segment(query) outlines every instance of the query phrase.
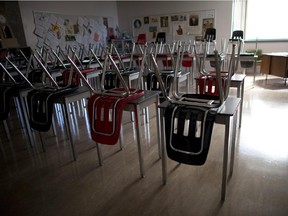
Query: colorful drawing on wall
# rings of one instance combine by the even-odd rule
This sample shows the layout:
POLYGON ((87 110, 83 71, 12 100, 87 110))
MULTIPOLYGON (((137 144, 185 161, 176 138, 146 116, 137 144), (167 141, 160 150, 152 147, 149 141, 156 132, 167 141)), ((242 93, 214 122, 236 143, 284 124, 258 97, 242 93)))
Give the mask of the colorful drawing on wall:
POLYGON ((136 19, 135 21, 134 19, 134 25, 133 23, 134 28, 138 29, 141 28, 142 24, 141 20, 140 19, 136 19))
POLYGON ((166 16, 161 16, 160 19, 160 27, 164 28, 168 28, 169 26, 169 19, 168 18, 170 17, 166 16))
POLYGON ((156 38, 157 28, 157 27, 158 26, 150 26, 149 28, 149 32, 151 37, 148 37, 153 39, 156 38))
POLYGON ((202 29, 203 27, 203 32, 206 32, 206 29, 209 28, 213 28, 214 26, 214 19, 212 18, 206 18, 204 20, 203 18, 203 23, 202 27, 203 25, 202 29))
POLYGON ((178 17, 179 21, 186 21, 186 15, 179 15, 179 19, 178 17))
POLYGON ((181 25, 178 25, 177 30, 176 28, 177 35, 183 35, 183 29, 181 25))
POLYGON ((201 18, 200 14, 198 13, 193 13, 189 15, 188 20, 188 34, 195 35, 200 35, 202 32, 202 27, 200 22, 201 18))
POLYGON ((180 23, 174 23, 173 26, 173 39, 176 40, 183 40, 185 36, 186 32, 185 25, 180 23))
MULTIPOLYGON (((40 48, 44 47, 55 50, 59 48, 66 53, 68 47, 72 46, 76 47, 80 46, 87 50, 91 47, 101 44, 103 45, 107 43, 107 28, 104 24, 103 17, 87 17, 85 16, 81 17, 55 14, 47 12, 33 11, 34 16, 35 28, 34 33, 37 37, 37 47, 40 48)), ((107 17, 107 25, 111 28, 114 23, 113 19, 107 17)))
POLYGON ((149 17, 147 16, 145 17, 144 18, 144 24, 149 24, 149 17))
POLYGON ((189 26, 198 26, 199 24, 199 15, 195 14, 194 15, 190 15, 189 20, 189 26))
POLYGON ((177 15, 173 15, 172 14, 171 19, 172 22, 177 21, 179 20, 179 16, 177 15))
POLYGON ((159 20, 157 16, 150 16, 150 23, 158 23, 158 19, 159 20))
POLYGON ((215 14, 215 10, 202 10, 200 11, 194 11, 169 14, 160 14, 156 15, 139 17, 135 17, 131 24, 132 24, 133 36, 136 37, 137 35, 145 33, 148 41, 154 39, 156 36, 157 32, 166 32, 166 41, 172 42, 174 40, 181 40, 190 41, 194 39, 198 36, 202 36, 204 31, 209 27, 214 26, 215 14), (136 19, 137 20, 141 21, 141 25, 136 23, 136 19))

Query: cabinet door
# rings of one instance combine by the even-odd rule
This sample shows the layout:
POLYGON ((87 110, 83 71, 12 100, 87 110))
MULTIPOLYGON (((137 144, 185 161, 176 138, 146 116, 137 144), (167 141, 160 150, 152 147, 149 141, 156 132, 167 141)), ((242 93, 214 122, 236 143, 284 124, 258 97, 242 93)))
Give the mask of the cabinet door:
POLYGON ((277 76, 282 77, 286 77, 287 65, 287 57, 281 56, 272 56, 271 59, 271 74, 277 76))
POLYGON ((260 73, 263 74, 270 74, 270 66, 271 56, 267 55, 263 55, 262 57, 261 68, 260 73))

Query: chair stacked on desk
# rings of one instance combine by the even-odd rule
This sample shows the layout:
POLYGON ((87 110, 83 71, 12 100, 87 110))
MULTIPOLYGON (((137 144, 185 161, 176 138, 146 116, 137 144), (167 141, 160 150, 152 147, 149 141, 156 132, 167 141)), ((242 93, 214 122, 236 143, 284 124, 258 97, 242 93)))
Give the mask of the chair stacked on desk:
MULTIPOLYGON (((173 83, 172 94, 167 96, 164 84, 161 78, 161 73, 155 58, 152 53, 151 55, 153 62, 155 73, 159 82, 162 92, 166 99, 164 103, 159 106, 163 109, 163 122, 162 127, 162 157, 163 181, 165 184, 164 176, 167 176, 166 159, 166 154, 172 160, 182 164, 201 166, 206 163, 209 152, 213 128, 217 113, 221 112, 224 105, 229 94, 229 90, 231 78, 234 69, 232 67, 226 72, 228 73, 225 87, 223 84, 222 76, 220 66, 220 55, 215 49, 215 74, 214 74, 218 88, 217 87, 218 94, 213 95, 207 94, 181 94, 177 93, 177 84, 174 79, 173 83)), ((230 60, 232 65, 235 67, 235 52, 233 52, 233 56, 230 60)))
MULTIPOLYGON (((130 88, 125 81, 122 72, 119 68, 114 59, 111 53, 107 53, 105 58, 104 67, 101 79, 101 91, 99 92, 92 87, 71 58, 69 60, 74 68, 78 73, 82 80, 85 84, 90 90, 92 95, 88 100, 88 109, 90 128, 91 135, 92 139, 96 142, 98 153, 98 157, 100 165, 102 165, 103 161, 102 153, 100 148, 100 144, 109 145, 116 145, 120 137, 120 133, 122 125, 122 116, 123 110, 126 104, 142 96, 144 92, 141 88, 142 76, 145 65, 145 59, 147 47, 143 52, 144 57, 142 61, 137 84, 137 88, 130 88), (110 73, 111 69, 121 84, 112 88, 106 88, 105 82, 106 72, 110 73)), ((138 145, 139 157, 140 165, 141 163, 141 154, 140 145, 138 145)), ((121 140, 120 140, 120 146, 122 149, 121 140)), ((140 121, 137 118, 135 122, 140 121)))
MULTIPOLYGON (((178 84, 181 82, 186 81, 186 94, 189 90, 189 76, 192 71, 188 70, 184 70, 183 68, 187 68, 192 67, 193 61, 193 55, 190 48, 191 48, 190 43, 186 44, 184 42, 178 41, 171 44, 164 44, 162 48, 152 50, 152 52, 155 58, 158 63, 160 62, 164 67, 160 67, 160 72, 167 94, 169 94, 172 82, 175 78, 178 84), (175 71, 177 67, 178 72, 176 77, 175 75, 175 71), (181 50, 178 50, 179 46, 181 46, 181 50), (180 63, 179 67, 176 65, 180 63), (184 59, 185 56, 185 61, 184 59)), ((158 79, 156 78, 154 70, 150 70, 146 78, 147 89, 160 90, 160 85, 159 87, 158 79)), ((163 97, 161 100, 165 100, 163 97)))
POLYGON ((18 94, 21 101, 21 106, 23 109, 23 113, 25 117, 26 128, 28 132, 31 145, 34 146, 34 138, 31 134, 31 129, 39 132, 39 137, 42 145, 43 151, 47 151, 45 149, 44 141, 41 134, 50 130, 53 121, 54 105, 58 103, 62 104, 62 112, 64 116, 64 122, 65 128, 69 138, 72 149, 73 157, 76 161, 76 155, 74 145, 72 138, 68 120, 67 115, 68 117, 66 106, 65 99, 70 98, 77 94, 83 93, 84 90, 88 92, 86 88, 85 89, 79 87, 78 83, 73 82, 73 71, 71 66, 71 68, 69 76, 63 76, 61 81, 57 81, 52 75, 50 71, 47 68, 42 62, 43 59, 37 53, 33 53, 31 56, 36 63, 37 69, 41 75, 41 79, 36 82, 29 80, 29 74, 24 75, 14 63, 8 58, 6 58, 9 65, 11 65, 20 77, 25 86, 18 94))
POLYGON ((231 81, 232 69, 228 72, 227 82, 225 86, 223 86, 222 78, 219 61, 219 55, 217 51, 215 51, 216 72, 215 77, 218 88, 217 87, 218 92, 217 96, 208 94, 189 94, 179 95, 176 90, 176 81, 173 82, 173 86, 172 95, 170 96, 166 94, 165 88, 161 78, 160 71, 154 57, 152 56, 154 65, 155 73, 158 79, 164 96, 169 103, 165 111, 165 126, 166 148, 168 157, 181 163, 193 165, 203 165, 205 162, 208 154, 213 126, 215 115, 220 110, 226 99, 229 93, 230 81, 231 81), (187 126, 187 120, 189 120, 189 124, 187 126), (198 127, 199 121, 201 126, 198 127))
MULTIPOLYGON (((217 81, 215 77, 216 71, 214 70, 207 70, 205 67, 205 59, 206 61, 209 57, 210 63, 213 62, 213 68, 216 63, 215 56, 208 53, 208 49, 207 47, 209 43, 210 37, 208 37, 207 42, 204 38, 203 44, 204 50, 199 52, 199 48, 194 47, 194 52, 197 66, 199 70, 199 77, 196 78, 196 93, 213 95, 218 96, 218 90, 219 86, 217 85, 217 81)), ((227 47, 231 52, 228 59, 225 50, 224 53, 219 53, 218 63, 220 66, 221 77, 222 81, 222 85, 225 87, 229 73, 232 69, 232 76, 237 70, 239 62, 239 57, 241 52, 242 44, 242 40, 234 40, 229 42, 227 47), (227 64, 226 66, 224 59, 227 58, 227 64), (231 58, 235 58, 235 60, 231 61, 231 58)), ((216 38, 213 35, 212 38, 216 38)), ((215 45, 213 45, 213 46, 215 50, 215 45)), ((196 44, 193 45, 196 46, 196 44)))
POLYGON ((20 78, 15 73, 14 68, 8 63, 7 58, 14 62, 25 74, 32 65, 28 59, 31 52, 30 47, 25 47, 23 48, 1 49, 0 72, 1 79, 0 84, 0 119, 3 123, 7 138, 10 140, 11 138, 7 122, 10 113, 12 100, 14 100, 15 105, 18 116, 23 127, 24 125, 23 116, 23 112, 19 98, 19 91, 26 88, 27 84, 20 78))

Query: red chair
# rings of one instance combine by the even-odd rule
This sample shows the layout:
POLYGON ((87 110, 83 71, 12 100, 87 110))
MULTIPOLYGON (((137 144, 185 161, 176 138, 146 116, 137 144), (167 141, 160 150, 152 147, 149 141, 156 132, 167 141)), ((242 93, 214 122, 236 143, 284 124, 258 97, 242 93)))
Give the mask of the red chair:
MULTIPOLYGON (((70 57, 67 58, 71 63, 73 67, 78 73, 81 78, 88 87, 93 94, 88 100, 88 109, 89 121, 91 129, 91 137, 96 143, 98 151, 98 156, 100 165, 102 165, 102 154, 98 144, 115 145, 120 137, 120 132, 122 124, 122 115, 125 105, 130 102, 140 97, 144 94, 144 90, 139 89, 144 68, 145 61, 142 62, 139 76, 138 81, 138 85, 136 89, 129 88, 125 82, 121 72, 114 60, 111 54, 106 55, 105 63, 111 65, 114 70, 113 71, 119 80, 120 84, 124 87, 119 88, 115 87, 106 91, 104 85, 101 85, 101 92, 97 92, 89 83, 88 81, 70 57)), ((106 70, 103 70, 101 79, 101 83, 104 83, 106 70)), ((146 55, 146 48, 143 54, 146 55)), ((106 69, 108 65, 105 65, 104 68, 106 69)))
POLYGON ((136 43, 141 45, 145 45, 147 41, 146 38, 146 34, 139 34, 137 40, 137 42, 136 43))

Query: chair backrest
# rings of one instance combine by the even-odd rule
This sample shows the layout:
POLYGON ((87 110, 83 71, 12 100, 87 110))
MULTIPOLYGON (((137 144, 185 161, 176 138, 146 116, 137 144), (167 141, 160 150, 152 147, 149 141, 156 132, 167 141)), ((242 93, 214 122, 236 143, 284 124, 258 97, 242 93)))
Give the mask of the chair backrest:
POLYGON ((211 42, 215 40, 216 40, 216 29, 214 28, 207 28, 205 32, 204 40, 207 41, 211 42))
POLYGON ((241 30, 235 30, 234 32, 233 30, 232 36, 233 37, 230 39, 235 40, 243 39, 244 38, 243 33, 243 31, 241 30))
POLYGON ((137 44, 143 45, 147 42, 146 38, 146 34, 145 33, 143 34, 139 34, 137 38, 137 44))
POLYGON ((164 32, 158 32, 156 38, 155 43, 166 43, 166 33, 164 32))

